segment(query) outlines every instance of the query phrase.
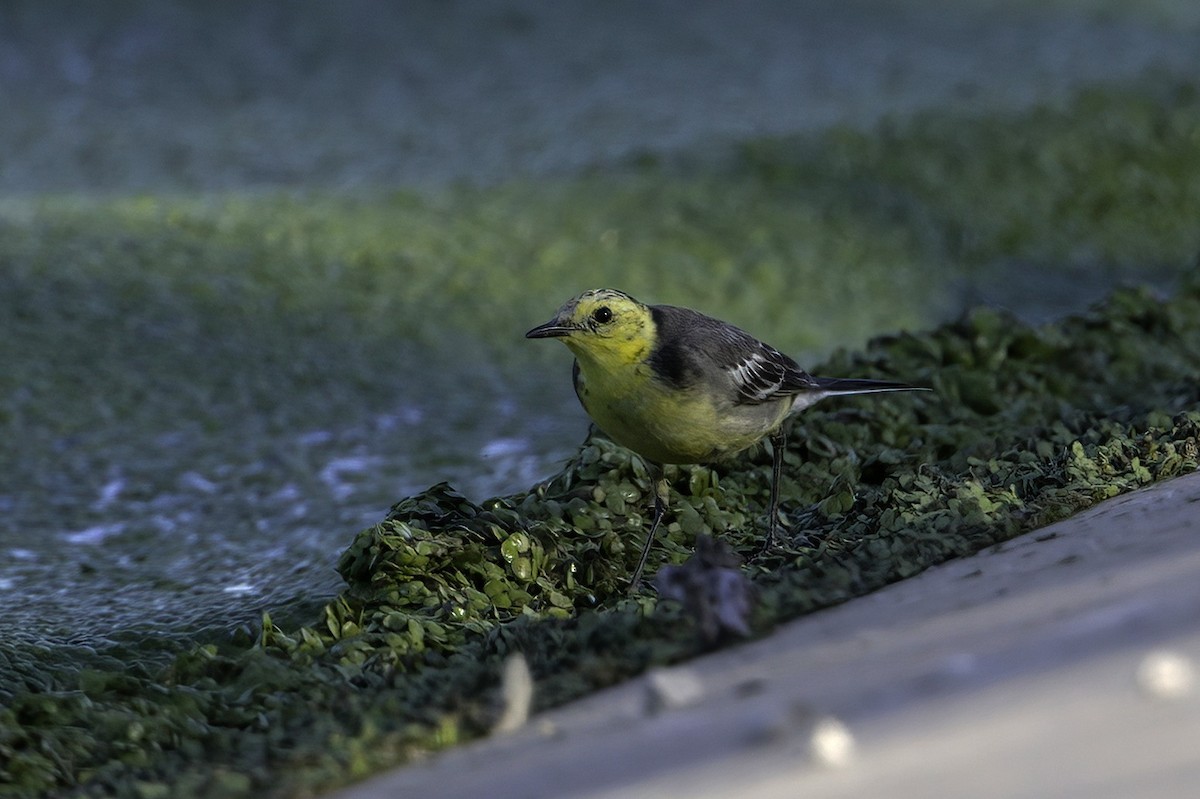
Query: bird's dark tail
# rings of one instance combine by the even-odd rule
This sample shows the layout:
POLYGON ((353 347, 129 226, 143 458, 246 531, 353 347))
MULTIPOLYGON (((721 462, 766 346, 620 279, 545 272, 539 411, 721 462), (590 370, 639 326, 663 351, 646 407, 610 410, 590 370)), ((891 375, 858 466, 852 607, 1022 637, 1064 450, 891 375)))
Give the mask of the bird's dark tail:
POLYGON ((930 389, 899 382, 882 380, 833 378, 814 377, 821 391, 829 395, 836 394, 854 394, 905 391, 922 391, 930 389))

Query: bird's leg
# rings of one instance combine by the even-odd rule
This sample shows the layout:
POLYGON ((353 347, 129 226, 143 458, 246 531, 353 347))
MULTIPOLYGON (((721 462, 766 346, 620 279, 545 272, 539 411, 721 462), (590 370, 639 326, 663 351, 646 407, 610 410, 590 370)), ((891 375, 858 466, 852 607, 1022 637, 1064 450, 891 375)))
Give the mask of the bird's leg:
POLYGON ((659 468, 654 470, 655 484, 654 517, 643 546, 639 560, 629 584, 629 593, 637 592, 650 549, 655 539, 657 530, 665 513, 669 499, 669 483, 659 468))
POLYGON ((769 435, 772 448, 772 471, 771 488, 768 517, 768 529, 766 538, 760 552, 764 554, 774 546, 778 524, 779 508, 779 492, 782 470, 783 452, 786 441, 786 435, 782 428, 769 435))

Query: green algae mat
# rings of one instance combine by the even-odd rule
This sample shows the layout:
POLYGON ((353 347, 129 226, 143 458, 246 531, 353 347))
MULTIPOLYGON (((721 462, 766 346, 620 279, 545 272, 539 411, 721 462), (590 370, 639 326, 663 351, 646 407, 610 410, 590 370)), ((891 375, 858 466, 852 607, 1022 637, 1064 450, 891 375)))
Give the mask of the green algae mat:
MULTIPOLYGON (((40 675, 33 653, 4 650, 6 682, 0 692, 0 794, 281 796, 312 793, 489 732, 500 714, 499 675, 505 657, 520 651, 535 675, 535 707, 548 707, 662 664, 694 656, 709 646, 680 607, 647 593, 626 597, 625 580, 637 556, 652 491, 643 463, 599 437, 590 437, 560 474, 526 492, 473 504, 443 484, 401 501, 379 523, 359 533, 338 562, 345 588, 309 626, 277 626, 267 615, 254 640, 196 647, 160 670, 84 671, 72 685, 40 675)), ((861 352, 836 354, 816 372, 906 379, 935 389, 927 394, 866 401, 830 401, 801 415, 789 431, 783 509, 788 519, 784 546, 744 567, 758 594, 750 629, 761 636, 786 619, 863 594, 950 558, 969 554, 1138 486, 1197 469, 1200 443, 1200 281, 1194 274, 1167 300, 1141 289, 1121 290, 1084 315, 1035 329, 987 309, 925 334, 878 338, 861 352)), ((762 452, 726 465, 674 469, 670 522, 649 566, 685 560, 698 533, 715 535, 743 553, 755 552, 767 497, 769 458, 762 452)))
MULTIPOLYGON (((698 178, 676 164, 649 165, 644 173, 416 197, 34 198, 0 203, 0 468, 11 480, 0 509, 36 532, 81 528, 98 512, 89 504, 109 480, 101 450, 143 455, 120 509, 157 514, 154 498, 173 489, 173 469, 217 470, 211 450, 249 441, 256 462, 234 473, 246 494, 267 493, 274 524, 301 524, 287 512, 321 492, 309 451, 272 444, 357 413, 386 411, 412 385, 406 371, 431 347, 477 349, 467 361, 551 371, 570 399, 567 354, 524 346, 521 334, 575 290, 581 270, 650 300, 690 305, 738 322, 789 352, 866 338, 866 330, 914 328, 976 298, 1016 302, 1066 283, 1108 298, 1083 315, 1035 327, 995 310, 977 310, 930 332, 883 337, 810 366, 815 373, 908 380, 934 389, 921 395, 827 401, 794 420, 785 457, 783 546, 743 567, 755 593, 750 635, 966 555, 1145 483, 1196 469, 1200 406, 1200 94, 1190 83, 1083 93, 1066 108, 970 119, 933 114, 877 130, 750 142, 698 178), (299 488, 275 495, 265 474, 281 458, 299 488), (1167 294, 1143 287, 1107 292, 1120 278, 1179 284, 1167 294), (534 263, 540 281, 515 283, 502 268, 534 263), (780 320, 777 334, 747 321, 762 316, 780 320), (812 306, 794 314, 798 285, 812 306), (445 319, 464 328, 447 342, 445 319)), ((6 589, 11 637, 0 642, 0 796, 306 796, 489 732, 500 717, 500 665, 520 651, 533 672, 538 710, 712 647, 685 608, 624 589, 648 522, 650 491, 644 464, 598 436, 587 438, 557 475, 525 490, 475 503, 444 483, 421 492, 390 471, 373 484, 399 487, 358 501, 392 511, 335 525, 340 583, 301 568, 314 554, 291 550, 262 569, 286 561, 288 590, 180 611, 175 624, 103 633, 112 616, 81 612, 106 589, 144 613, 93 547, 75 566, 90 569, 94 583, 60 575, 41 596, 59 592, 52 631, 21 638, 22 620, 46 621, 6 589), (228 617, 262 605, 270 610, 252 630, 228 617)), ((749 556, 759 549, 771 459, 761 450, 724 465, 673 469, 670 518, 649 568, 684 562, 706 534, 749 556)), ((265 510, 194 477, 183 510, 234 506, 212 518, 230 527, 265 510)), ((151 595, 174 600, 226 575, 204 564, 231 554, 194 546, 192 580, 151 595)), ((452 426, 386 440, 431 451, 461 430, 452 426)), ((463 376, 448 369, 417 388, 447 401, 463 376)), ((188 515, 174 535, 136 539, 144 547, 186 546, 188 515)), ((456 398, 462 415, 478 416, 478 397, 456 398)), ((486 423, 511 436, 513 410, 486 423)), ((353 445, 385 435, 365 427, 353 445)), ((493 375, 476 375, 489 399, 493 375)))

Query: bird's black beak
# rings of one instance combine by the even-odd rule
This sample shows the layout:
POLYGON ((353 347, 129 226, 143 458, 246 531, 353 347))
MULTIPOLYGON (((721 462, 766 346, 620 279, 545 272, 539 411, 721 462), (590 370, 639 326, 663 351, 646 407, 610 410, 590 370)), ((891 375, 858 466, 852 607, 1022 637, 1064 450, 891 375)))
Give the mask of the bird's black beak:
POLYGON ((562 337, 567 335, 574 331, 574 327, 561 324, 556 318, 530 330, 524 336, 531 339, 542 338, 562 337))

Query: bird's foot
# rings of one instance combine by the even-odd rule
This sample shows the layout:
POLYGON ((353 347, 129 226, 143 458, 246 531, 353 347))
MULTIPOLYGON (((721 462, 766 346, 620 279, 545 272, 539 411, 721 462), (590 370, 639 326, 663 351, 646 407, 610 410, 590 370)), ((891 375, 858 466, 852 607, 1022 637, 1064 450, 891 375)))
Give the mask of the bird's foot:
POLYGON ((776 553, 778 546, 778 540, 776 535, 769 535, 758 548, 750 557, 748 563, 757 563, 770 556, 776 553))

